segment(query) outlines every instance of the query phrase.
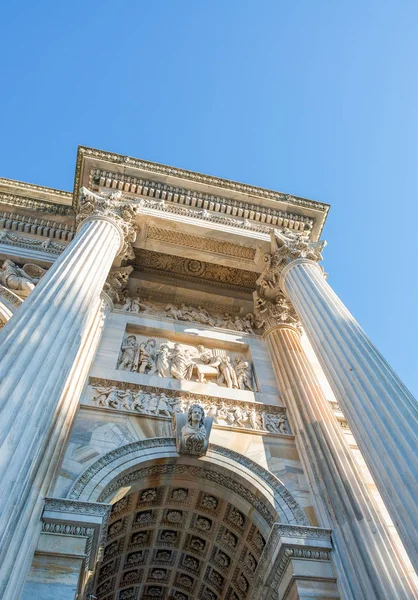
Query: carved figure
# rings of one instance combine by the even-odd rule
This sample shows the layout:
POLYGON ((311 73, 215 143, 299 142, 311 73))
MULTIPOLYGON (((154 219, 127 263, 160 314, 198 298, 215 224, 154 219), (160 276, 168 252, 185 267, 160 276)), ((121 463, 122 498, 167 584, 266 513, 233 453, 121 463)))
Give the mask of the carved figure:
POLYGON ((135 369, 137 359, 138 349, 138 344, 135 335, 128 335, 122 344, 121 349, 121 353, 117 367, 118 369, 127 371, 131 371, 135 369))
POLYGON ((254 323, 254 315, 251 313, 247 313, 243 319, 243 320, 245 331, 249 333, 254 334, 254 329, 253 331, 254 323))
MULTIPOLYGON (((91 399, 100 406, 119 410, 123 409, 140 413, 168 418, 172 417, 176 423, 177 416, 185 419, 180 428, 186 424, 186 414, 194 403, 194 397, 185 395, 178 396, 176 392, 158 391, 147 392, 141 389, 135 392, 130 388, 126 389, 119 388, 115 384, 107 387, 95 386, 95 393, 91 399)), ((201 406, 206 413, 205 427, 213 422, 219 425, 249 429, 258 431, 263 430, 275 434, 290 434, 289 427, 285 413, 274 408, 250 402, 232 401, 206 397, 201 406)))
POLYGON ((132 390, 128 388, 123 395, 122 393, 121 396, 121 407, 125 408, 127 410, 131 411, 133 408, 133 395, 132 390))
POLYGON ((156 370, 155 360, 156 348, 156 339, 149 339, 139 345, 138 373, 146 373, 150 375, 154 374, 156 370))
POLYGON ((171 358, 171 362, 170 373, 174 378, 179 379, 190 380, 193 372, 194 364, 189 355, 188 351, 185 351, 179 343, 175 343, 171 358))
POLYGON ((230 356, 226 356, 222 357, 219 357, 219 366, 220 376, 217 383, 226 383, 227 387, 232 388, 238 388, 238 383, 236 374, 234 368, 231 363, 230 356))
POLYGON ((171 304, 168 304, 165 309, 166 315, 168 317, 177 320, 181 319, 182 315, 182 311, 178 309, 175 305, 171 304))
POLYGON ((177 444, 177 449, 179 453, 201 456, 206 453, 208 446, 212 420, 205 417, 204 409, 198 404, 192 404, 188 410, 187 417, 184 413, 175 415, 175 428, 177 444))
POLYGON ((250 364, 242 357, 239 356, 234 359, 236 363, 235 368, 236 376, 239 389, 245 390, 246 389, 253 391, 252 382, 253 379, 250 364))
POLYGON ((18 267, 14 262, 7 258, 3 263, 0 270, 0 283, 10 290, 15 291, 19 296, 26 297, 35 287, 35 286, 46 271, 39 266, 29 263, 24 265, 23 268, 18 267))
POLYGON ((156 355, 155 363, 156 369, 157 374, 161 377, 170 377, 170 352, 169 348, 167 344, 161 344, 159 349, 156 355))
POLYGON ((265 429, 270 432, 275 433, 279 433, 286 434, 288 433, 287 420, 285 415, 281 414, 278 415, 265 413, 264 415, 265 429))

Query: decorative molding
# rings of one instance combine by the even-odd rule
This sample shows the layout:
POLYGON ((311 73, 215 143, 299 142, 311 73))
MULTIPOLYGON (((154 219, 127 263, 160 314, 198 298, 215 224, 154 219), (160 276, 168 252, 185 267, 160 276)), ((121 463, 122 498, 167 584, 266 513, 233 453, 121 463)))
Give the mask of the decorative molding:
POLYGON ((147 230, 147 240, 155 240, 186 247, 242 259, 250 261, 254 260, 256 253, 256 249, 248 246, 235 244, 217 239, 204 237, 181 232, 177 230, 160 228, 161 227, 150 226, 147 230))
POLYGON ((296 523, 304 526, 308 526, 309 522, 305 513, 301 508, 295 499, 285 486, 281 483, 279 479, 269 471, 257 463, 245 456, 233 450, 214 444, 210 444, 209 449, 215 453, 231 459, 244 466, 261 478, 270 488, 274 489, 286 504, 295 518, 296 523))
POLYGON ((65 523, 43 522, 42 525, 42 532, 47 533, 60 534, 65 535, 80 536, 89 537, 94 535, 94 529, 90 527, 86 527, 78 525, 70 525, 65 523))
POLYGON ((50 511, 66 513, 71 513, 77 515, 87 515, 101 517, 107 517, 110 513, 111 505, 105 503, 95 502, 86 502, 75 499, 61 498, 54 498, 46 497, 45 502, 44 511, 50 511))
POLYGON ((184 392, 155 387, 95 378, 90 378, 89 383, 97 392, 91 401, 97 405, 108 410, 116 410, 144 416, 157 416, 164 419, 171 419, 177 410, 184 411, 197 402, 203 406, 207 414, 214 419, 214 426, 218 425, 246 431, 267 432, 271 434, 291 435, 285 407, 248 402, 184 392), (135 401, 139 394, 140 402, 135 401))
POLYGON ((107 535, 107 527, 111 513, 112 505, 94 502, 92 503, 62 498, 45 498, 45 503, 42 518, 42 532, 46 534, 72 536, 83 536, 87 538, 85 556, 85 571, 88 572, 93 569, 96 562, 101 562, 107 535), (93 519, 88 523, 88 517, 93 519), (84 520, 79 518, 84 516, 84 520), (85 524, 80 525, 80 521, 85 524))
POLYGON ((0 204, 4 204, 23 207, 29 209, 51 214, 66 216, 74 216, 73 208, 69 206, 47 202, 36 198, 30 198, 16 194, 0 191, 0 204))
MULTIPOLYGON (((98 499, 99 503, 110 494, 126 484, 139 479, 153 475, 167 473, 187 473, 189 468, 192 475, 217 483, 237 492, 249 501, 263 516, 268 524, 272 526, 276 518, 270 510, 242 484, 219 473, 212 475, 213 471, 209 470, 210 463, 204 463, 206 467, 195 467, 190 465, 176 464, 161 464, 136 470, 113 480, 101 491, 98 499), (260 507, 261 502, 264 508, 260 507)), ((98 480, 98 473, 110 466, 113 462, 133 454, 142 453, 146 456, 147 450, 162 449, 169 451, 176 451, 176 445, 175 438, 149 438, 144 440, 131 443, 109 452, 100 458, 87 468, 74 484, 69 494, 68 499, 78 499, 92 479, 98 480)), ((281 510, 287 519, 299 525, 308 525, 307 517, 292 495, 277 477, 250 459, 236 452, 210 443, 209 451, 224 457, 243 466, 260 479, 284 502, 289 511, 281 510)), ((215 469, 215 465, 210 465, 215 469)))
MULTIPOLYGON (((247 231, 255 232, 259 234, 263 234, 262 239, 269 235, 271 230, 270 226, 258 223, 246 218, 237 217, 214 213, 206 209, 192 208, 180 204, 170 204, 163 200, 158 200, 147 198, 140 198, 141 208, 141 213, 156 216, 160 213, 174 215, 187 219, 194 219, 206 221, 213 224, 236 228, 247 231)), ((289 222, 285 219, 280 219, 280 221, 289 222)))
MULTIPOLYGON (((298 207, 308 208, 323 213, 323 220, 321 230, 329 209, 329 205, 299 197, 292 196, 264 188, 254 186, 172 167, 86 147, 80 146, 78 151, 75 181, 75 194, 77 194, 80 181, 83 157, 95 158, 144 170, 148 172, 177 178, 228 190, 257 198, 277 201, 298 207)), ((109 184, 120 189, 120 188, 134 179, 133 177, 128 178, 123 174, 110 173, 111 177, 119 180, 109 184)), ((240 201, 216 196, 211 197, 220 203, 235 202, 239 205, 240 201)), ((96 176, 100 182, 101 171, 97 168, 90 176, 90 182, 96 176)), ((186 189, 178 188, 185 195, 199 196, 198 192, 190 191, 188 195, 186 189)), ((248 203, 254 211, 259 211, 260 207, 256 203, 252 204, 248 203)), ((163 188, 166 184, 157 184, 158 188, 163 188)), ((290 217, 289 212, 285 216, 290 217)), ((299 215, 294 215, 299 218, 299 215)))
POLYGON ((201 479, 205 481, 207 485, 211 483, 217 484, 237 494, 251 505, 263 518, 270 527, 272 526, 276 517, 271 510, 259 497, 254 494, 244 485, 232 478, 207 467, 197 467, 189 465, 177 464, 161 464, 131 471, 128 474, 122 475, 104 488, 99 497, 99 501, 107 497, 122 487, 126 487, 134 482, 156 476, 162 476, 167 474, 185 476, 191 476, 195 479, 201 479))
POLYGON ((13 212, 3 211, 0 214, 0 227, 4 229, 16 232, 28 233, 42 237, 51 238, 68 241, 71 241, 75 235, 75 230, 73 226, 69 224, 61 222, 46 220, 38 217, 18 214, 13 212))
POLYGON ((240 290, 252 293, 255 288, 258 274, 253 272, 224 266, 197 260, 191 259, 135 248, 135 269, 143 272, 163 275, 166 277, 201 283, 203 282, 220 287, 235 290, 240 290))
POLYGON ((66 247, 66 245, 54 242, 49 238, 43 241, 38 240, 10 233, 4 229, 0 233, 0 243, 32 250, 37 250, 58 255, 61 254, 66 247))
POLYGON ((3 298, 7 301, 11 303, 15 308, 17 308, 22 304, 23 300, 22 298, 21 298, 4 286, 0 284, 0 299, 3 298))
POLYGON ((44 193, 62 197, 68 200, 72 200, 72 192, 69 192, 35 184, 0 177, 0 186, 5 186, 23 189, 37 193, 44 193))
POLYGON ((249 600, 259 600, 259 586, 273 573, 271 588, 277 591, 286 569, 292 558, 302 558, 308 560, 330 561, 332 544, 331 537, 331 530, 323 528, 313 527, 308 525, 304 526, 275 523, 273 526, 257 567, 252 585, 252 593, 249 600), (280 545, 280 549, 275 559, 275 555, 280 545))

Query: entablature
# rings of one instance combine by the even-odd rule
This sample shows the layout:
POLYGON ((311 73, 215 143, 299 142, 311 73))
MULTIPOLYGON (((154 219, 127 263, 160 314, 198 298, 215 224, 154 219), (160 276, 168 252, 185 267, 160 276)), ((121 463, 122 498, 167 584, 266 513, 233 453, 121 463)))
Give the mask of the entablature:
POLYGON ((96 192, 103 190, 119 190, 128 195, 162 201, 168 205, 186 208, 195 208, 226 217, 241 219, 253 225, 265 226, 267 234, 270 227, 287 227, 296 231, 310 230, 312 239, 317 240, 321 233, 330 205, 258 187, 142 160, 90 148, 80 146, 78 151, 74 190, 74 207, 77 207, 80 188, 84 186, 96 192))

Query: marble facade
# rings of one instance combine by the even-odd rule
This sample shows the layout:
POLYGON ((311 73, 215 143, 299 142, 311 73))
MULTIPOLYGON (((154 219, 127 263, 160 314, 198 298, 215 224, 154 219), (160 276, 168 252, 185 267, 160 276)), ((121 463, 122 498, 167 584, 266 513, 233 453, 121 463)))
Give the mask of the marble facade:
POLYGON ((0 367, 1 371, 0 552, 0 597, 6 600, 159 600, 411 599, 418 597, 416 573, 418 567, 417 404, 326 282, 319 264, 325 244, 320 238, 329 207, 318 202, 80 146, 73 194, 0 178, 0 367))

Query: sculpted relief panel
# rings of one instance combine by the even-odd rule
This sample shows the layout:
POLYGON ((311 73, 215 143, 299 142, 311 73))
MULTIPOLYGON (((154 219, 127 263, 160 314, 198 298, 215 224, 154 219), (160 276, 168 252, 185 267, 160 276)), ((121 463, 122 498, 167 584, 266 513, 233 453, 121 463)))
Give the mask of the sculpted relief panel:
POLYGON ((0 269, 0 284, 22 297, 27 297, 32 290, 46 271, 37 265, 29 263, 22 266, 22 268, 17 265, 10 259, 6 259, 3 263, 0 269))
POLYGON ((118 370, 130 371, 155 376, 206 383, 210 382, 220 386, 244 390, 255 391, 251 364, 241 355, 234 355, 222 349, 212 348, 206 348, 202 345, 194 346, 187 344, 152 338, 146 338, 133 334, 127 333, 122 343, 117 365, 118 370))
POLYGON ((169 318, 177 321, 194 322, 207 326, 228 329, 253 334, 257 326, 254 315, 251 312, 244 315, 232 315, 229 311, 222 314, 211 314, 203 305, 193 306, 187 305, 183 302, 180 306, 171 303, 165 304, 156 302, 138 297, 127 297, 123 304, 116 304, 115 308, 133 313, 151 314, 157 316, 169 318))
POLYGON ((163 391, 159 388, 91 378, 90 383, 93 389, 92 400, 93 405, 109 409, 126 411, 155 417, 170 418, 180 413, 187 413, 192 406, 198 402, 208 418, 212 418, 215 425, 258 431, 263 431, 275 434, 291 434, 284 407, 199 395, 170 390, 163 391))

